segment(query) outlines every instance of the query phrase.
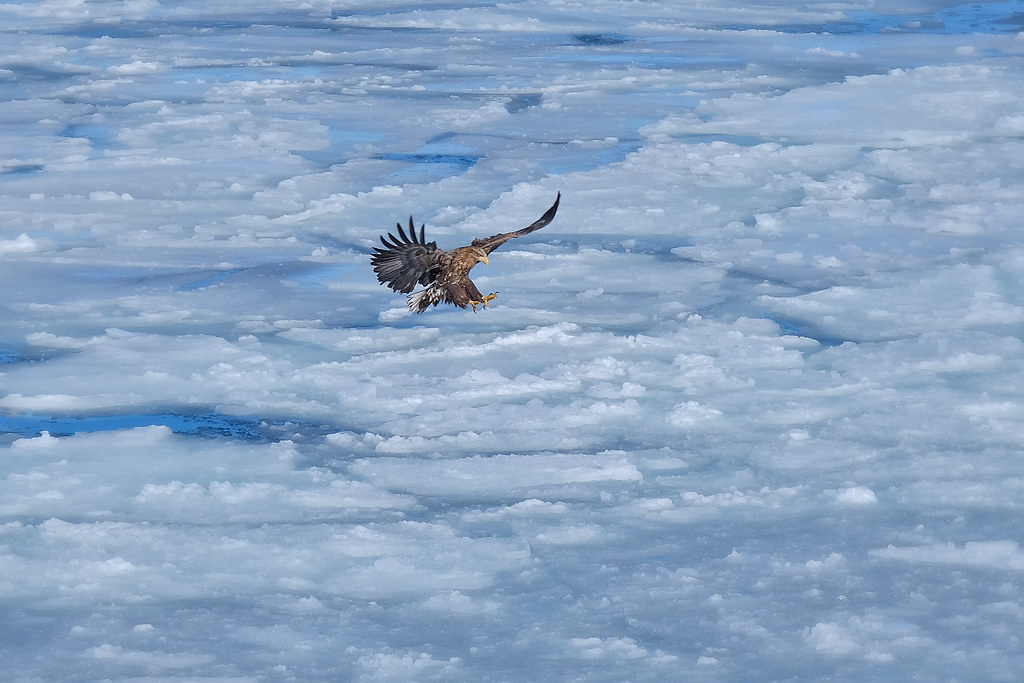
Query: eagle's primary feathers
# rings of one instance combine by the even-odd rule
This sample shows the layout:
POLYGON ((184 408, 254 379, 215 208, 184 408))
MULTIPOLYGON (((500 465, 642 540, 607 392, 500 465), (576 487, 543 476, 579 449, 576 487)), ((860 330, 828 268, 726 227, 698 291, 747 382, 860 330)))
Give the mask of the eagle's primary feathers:
POLYGON ((498 234, 486 239, 474 239, 470 245, 447 251, 439 249, 434 241, 426 243, 423 224, 417 236, 411 215, 409 220, 408 233, 398 224, 398 237, 390 233, 380 239, 385 248, 376 247, 371 261, 380 283, 402 293, 410 293, 418 283, 426 287, 408 297, 408 307, 415 312, 423 312, 430 306, 445 302, 464 308, 468 305, 475 311, 478 304, 486 305, 495 298, 496 292, 484 297, 468 276, 470 270, 479 262, 489 265, 488 254, 510 239, 527 234, 548 225, 556 214, 560 200, 559 192, 554 203, 535 223, 516 231, 498 234))

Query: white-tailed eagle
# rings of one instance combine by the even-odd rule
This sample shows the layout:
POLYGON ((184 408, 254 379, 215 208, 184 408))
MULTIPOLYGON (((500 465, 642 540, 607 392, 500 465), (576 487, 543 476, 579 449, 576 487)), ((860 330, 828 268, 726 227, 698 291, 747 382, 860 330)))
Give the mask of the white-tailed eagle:
POLYGON ((398 237, 390 233, 380 238, 385 248, 376 247, 371 260, 379 282, 398 292, 409 294, 419 284, 426 287, 408 297, 408 307, 414 312, 423 312, 429 307, 443 302, 464 308, 481 304, 485 307, 498 293, 491 293, 484 297, 467 275, 478 262, 489 264, 488 254, 510 239, 524 235, 544 227, 552 221, 558 209, 560 198, 559 192, 554 203, 535 223, 520 230, 498 234, 486 239, 474 239, 470 245, 447 251, 439 249, 434 241, 426 243, 422 224, 418 236, 415 230, 413 220, 410 215, 408 233, 398 224, 398 237))

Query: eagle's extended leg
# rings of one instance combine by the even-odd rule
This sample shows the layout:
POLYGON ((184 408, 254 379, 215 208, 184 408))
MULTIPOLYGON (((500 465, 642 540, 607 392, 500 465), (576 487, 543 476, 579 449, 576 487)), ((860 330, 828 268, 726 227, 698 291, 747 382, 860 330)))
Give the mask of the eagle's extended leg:
POLYGON ((492 300, 496 298, 498 292, 494 292, 477 300, 472 300, 468 302, 472 307, 474 312, 476 312, 476 307, 478 304, 482 304, 484 308, 487 308, 488 303, 492 300))

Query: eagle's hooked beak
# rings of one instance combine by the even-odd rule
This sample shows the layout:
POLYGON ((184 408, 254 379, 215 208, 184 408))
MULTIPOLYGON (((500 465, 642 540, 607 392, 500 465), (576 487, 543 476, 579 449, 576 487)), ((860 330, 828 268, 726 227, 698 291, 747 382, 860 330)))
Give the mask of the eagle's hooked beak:
POLYGON ((479 261, 485 264, 485 265, 489 265, 489 261, 488 257, 485 255, 479 258, 479 261))

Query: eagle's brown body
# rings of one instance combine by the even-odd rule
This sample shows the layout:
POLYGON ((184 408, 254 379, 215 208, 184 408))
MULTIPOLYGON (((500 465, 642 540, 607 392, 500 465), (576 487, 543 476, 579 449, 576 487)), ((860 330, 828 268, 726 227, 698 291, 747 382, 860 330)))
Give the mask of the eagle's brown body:
POLYGON ((423 225, 417 236, 411 216, 409 222, 409 234, 398 224, 398 237, 390 233, 380 239, 385 248, 376 248, 371 260, 379 282, 400 293, 411 293, 417 284, 424 285, 424 289, 411 295, 408 301, 409 308, 415 312, 422 312, 432 305, 448 303, 464 308, 471 305, 475 311, 478 304, 486 305, 495 295, 484 297, 468 276, 471 269, 479 262, 488 263, 488 254, 506 241, 532 232, 549 224, 556 214, 560 200, 560 192, 554 203, 538 221, 518 231, 503 233, 484 239, 476 239, 469 245, 449 251, 438 249, 436 242, 425 242, 423 225))

